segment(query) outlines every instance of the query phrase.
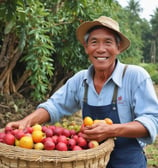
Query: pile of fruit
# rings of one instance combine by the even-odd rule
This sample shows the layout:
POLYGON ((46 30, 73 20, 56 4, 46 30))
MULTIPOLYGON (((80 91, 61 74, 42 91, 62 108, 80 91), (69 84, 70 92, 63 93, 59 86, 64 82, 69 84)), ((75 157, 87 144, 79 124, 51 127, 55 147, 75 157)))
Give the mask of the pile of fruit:
POLYGON ((95 123, 104 121, 107 124, 112 124, 112 122, 110 119, 100 120, 94 120, 94 121, 89 117, 85 117, 83 121, 83 122, 82 126, 77 126, 74 123, 75 127, 71 123, 69 127, 65 127, 59 123, 57 123, 54 125, 44 125, 36 124, 32 127, 28 127, 24 130, 18 129, 13 129, 9 127, 5 127, 4 131, 0 133, 0 143, 4 143, 8 145, 12 145, 20 147, 29 149, 44 150, 52 150, 67 151, 71 151, 87 149, 96 147, 100 144, 98 142, 94 140, 88 141, 82 137, 82 132, 81 134, 80 129, 84 126, 89 126, 95 123))

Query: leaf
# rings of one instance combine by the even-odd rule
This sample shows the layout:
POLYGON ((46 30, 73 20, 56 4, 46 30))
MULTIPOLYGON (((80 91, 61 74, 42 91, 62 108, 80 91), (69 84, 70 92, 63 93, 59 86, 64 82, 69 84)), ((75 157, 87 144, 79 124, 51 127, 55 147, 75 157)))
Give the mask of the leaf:
POLYGON ((11 19, 8 23, 7 21, 4 31, 4 34, 9 34, 14 26, 15 24, 15 22, 13 18, 12 21, 11 19))

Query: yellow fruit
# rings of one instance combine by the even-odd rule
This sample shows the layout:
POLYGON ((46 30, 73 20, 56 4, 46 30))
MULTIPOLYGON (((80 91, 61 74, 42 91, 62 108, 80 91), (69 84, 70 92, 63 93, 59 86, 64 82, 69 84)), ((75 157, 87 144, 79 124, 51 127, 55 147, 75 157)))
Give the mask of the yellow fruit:
POLYGON ((44 144, 40 142, 35 144, 34 145, 34 149, 39 150, 43 150, 44 148, 44 144))
POLYGON ((83 121, 84 126, 89 126, 93 125, 93 119, 90 117, 88 116, 84 118, 83 121))
POLYGON ((23 136, 19 141, 19 146, 23 148, 32 149, 34 144, 33 141, 32 137, 30 136, 23 136))
POLYGON ((41 131, 42 130, 42 126, 39 124, 35 124, 33 127, 32 125, 33 131, 40 130, 41 131))
POLYGON ((32 132, 32 138, 35 143, 41 142, 41 141, 44 137, 44 133, 43 132, 39 130, 36 130, 32 132))
POLYGON ((110 118, 106 118, 104 119, 106 124, 112 125, 113 123, 113 122, 110 118))
POLYGON ((19 146, 19 140, 17 139, 15 139, 15 146, 19 146))

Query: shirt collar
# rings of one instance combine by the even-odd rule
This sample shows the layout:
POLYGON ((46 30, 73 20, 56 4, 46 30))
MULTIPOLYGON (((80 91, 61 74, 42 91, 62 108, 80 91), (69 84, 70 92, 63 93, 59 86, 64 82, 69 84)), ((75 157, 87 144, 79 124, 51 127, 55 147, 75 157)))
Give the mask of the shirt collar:
POLYGON ((116 66, 111 76, 111 78, 114 82, 116 84, 120 87, 122 87, 122 81, 123 73, 125 65, 126 64, 122 64, 117 58, 116 65, 116 66))
MULTIPOLYGON (((117 58, 116 61, 116 65, 114 70, 111 76, 110 76, 108 81, 111 79, 116 84, 120 87, 122 87, 122 77, 125 65, 126 64, 122 64, 117 58)), ((93 83, 93 77, 94 69, 93 65, 90 65, 86 74, 84 78, 85 81, 86 79, 88 84, 93 83)))

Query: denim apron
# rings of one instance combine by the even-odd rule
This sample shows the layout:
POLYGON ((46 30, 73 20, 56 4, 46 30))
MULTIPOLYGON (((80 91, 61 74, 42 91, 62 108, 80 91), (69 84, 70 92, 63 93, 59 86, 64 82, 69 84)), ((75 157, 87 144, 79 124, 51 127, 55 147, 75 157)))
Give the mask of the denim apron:
MULTIPOLYGON (((114 149, 111 154, 109 162, 107 166, 107 168, 145 168, 147 167, 146 162, 146 158, 144 154, 143 150, 136 139, 135 138, 131 138, 117 137, 115 141, 115 145, 114 149)), ((83 103, 83 107, 82 114, 84 119, 85 116, 89 116, 93 118, 91 119, 103 119, 107 117, 112 119, 113 121, 113 123, 120 123, 120 120, 118 115, 117 104, 117 96, 118 88, 116 84, 115 86, 112 101, 112 103, 108 105, 102 106, 96 106, 88 105, 87 102, 88 89, 88 85, 85 81, 85 87, 83 103)), ((125 73, 125 69, 126 69, 125 67, 124 71, 125 73)))

